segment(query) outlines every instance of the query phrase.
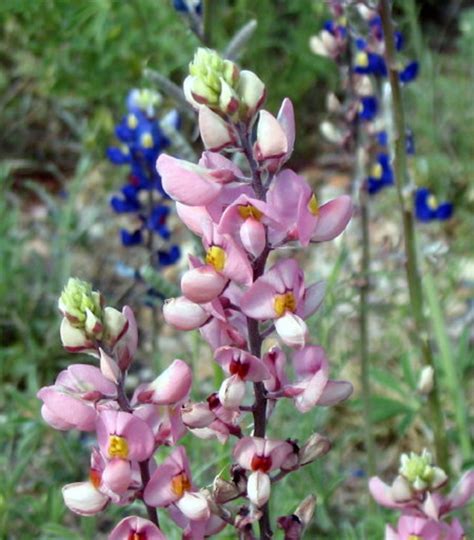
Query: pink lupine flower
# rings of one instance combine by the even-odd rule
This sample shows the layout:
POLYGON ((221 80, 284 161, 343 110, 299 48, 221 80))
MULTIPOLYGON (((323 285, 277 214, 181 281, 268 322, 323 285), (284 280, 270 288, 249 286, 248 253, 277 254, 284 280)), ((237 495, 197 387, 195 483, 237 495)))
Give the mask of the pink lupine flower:
POLYGON ((246 195, 253 198, 255 194, 251 186, 234 183, 224 185, 218 196, 205 206, 189 206, 178 202, 176 205, 177 214, 187 227, 193 232, 199 236, 203 236, 203 225, 209 221, 218 224, 225 209, 237 199, 241 195, 246 195))
POLYGON ((205 497, 194 489, 192 482, 191 473, 187 456, 184 447, 180 447, 175 448, 169 456, 162 464, 158 466, 146 487, 144 493, 144 499, 147 505, 158 507, 166 507, 175 504, 184 515, 191 520, 201 520, 208 519, 210 515, 208 503, 205 497))
POLYGON ((246 386, 245 381, 259 382, 269 378, 270 374, 261 360, 247 352, 237 348, 231 347, 222 347, 215 352, 215 359, 226 372, 230 374, 230 377, 224 380, 218 393, 221 403, 226 407, 235 408, 240 405, 245 395, 246 386))
POLYGON ((65 485, 62 489, 62 493, 66 506, 75 513, 81 515, 93 515, 103 510, 110 501, 120 504, 125 504, 133 499, 136 491, 142 487, 140 474, 137 466, 132 470, 132 474, 128 491, 118 494, 112 489, 114 486, 107 483, 107 479, 104 474, 107 463, 97 448, 93 448, 91 455, 91 462, 89 474, 89 480, 85 482, 78 482, 65 485))
POLYGON ((251 502, 259 507, 263 506, 268 500, 270 496, 270 479, 267 473, 285 466, 285 462, 292 459, 294 454, 294 450, 292 445, 285 441, 274 440, 255 437, 243 437, 236 445, 233 452, 234 458, 241 467, 249 471, 252 471, 247 480, 247 494, 251 502))
POLYGON ((320 242, 330 240, 341 234, 347 225, 353 213, 353 207, 351 199, 346 195, 341 196, 319 207, 317 199, 306 180, 289 169, 285 169, 279 173, 267 194, 267 202, 272 207, 274 214, 280 217, 281 228, 270 232, 270 240, 274 246, 286 240, 299 240, 302 246, 307 246, 311 240, 320 242))
POLYGON ((219 194, 225 184, 234 181, 239 170, 231 161, 218 154, 211 156, 205 152, 198 165, 163 154, 160 155, 157 161, 157 169, 162 178, 163 188, 170 197, 177 201, 190 206, 205 206, 213 201, 219 194))
POLYGON ((140 462, 149 458, 153 452, 155 443, 152 431, 145 421, 127 412, 110 410, 100 412, 96 425, 98 442, 102 453, 108 460, 102 475, 103 480, 117 493, 123 493, 129 487, 132 477, 132 461, 140 462))
POLYGON ((231 434, 240 436, 241 432, 238 422, 240 418, 241 414, 238 408, 224 407, 217 393, 212 393, 205 402, 190 404, 181 409, 181 413, 182 419, 187 428, 198 438, 207 439, 216 438, 220 443, 225 443, 231 434))
POLYGON ((156 405, 174 405, 187 399, 192 385, 192 372, 189 366, 183 360, 177 359, 169 366, 151 383, 142 385, 137 389, 135 398, 138 403, 152 403, 156 405))
POLYGON ((451 524, 413 515, 405 515, 399 518, 397 526, 397 531, 388 525, 385 531, 385 540, 441 540, 465 540, 464 532, 458 520, 454 520, 451 524))
POLYGON ((37 392, 37 397, 43 401, 41 413, 45 421, 53 427, 60 430, 78 429, 82 431, 94 431, 97 415, 97 405, 100 400, 115 399, 117 394, 115 385, 104 377, 98 367, 82 364, 74 364, 59 374, 53 386, 44 387, 37 392))
POLYGON ((217 516, 212 514, 206 519, 196 521, 188 518, 175 506, 170 506, 168 510, 171 518, 183 531, 183 540, 201 540, 212 536, 218 533, 226 526, 226 522, 217 516))
POLYGON ((294 384, 285 385, 284 391, 285 395, 294 398, 295 405, 299 411, 304 413, 310 411, 315 405, 333 405, 348 398, 353 391, 353 387, 349 382, 343 381, 335 381, 329 380, 329 367, 323 347, 308 345, 293 355, 293 362, 297 380, 294 384))
POLYGON ((166 540, 166 536, 162 532, 155 524, 148 520, 135 516, 131 516, 122 519, 109 535, 109 540, 166 540))
POLYGON ((281 229, 282 225, 279 222, 279 216, 273 214, 271 206, 264 202, 244 194, 234 200, 223 213, 218 228, 219 233, 229 234, 240 240, 246 251, 255 257, 259 256, 263 250, 266 244, 266 233, 264 225, 273 229, 281 229))
POLYGON ((184 273, 181 280, 181 289, 185 297, 198 304, 208 303, 221 294, 229 280, 211 264, 202 264, 195 256, 189 256, 191 269, 184 273))
POLYGON ((245 315, 260 320, 274 319, 276 331, 287 345, 301 348, 305 344, 307 337, 307 328, 303 319, 308 317, 317 310, 322 301, 324 293, 324 284, 319 282, 306 289, 304 285, 304 275, 297 262, 292 259, 285 259, 278 262, 266 273, 255 281, 248 291, 241 297, 241 307, 245 315))

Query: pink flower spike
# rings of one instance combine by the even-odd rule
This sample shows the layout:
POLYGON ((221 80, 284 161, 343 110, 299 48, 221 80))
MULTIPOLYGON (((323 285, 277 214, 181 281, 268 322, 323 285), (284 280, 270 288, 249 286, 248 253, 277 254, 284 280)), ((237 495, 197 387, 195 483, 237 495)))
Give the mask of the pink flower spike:
POLYGON ((255 382, 259 382, 270 378, 270 373, 264 364, 260 359, 244 350, 233 347, 224 346, 215 351, 215 359, 228 374, 237 376, 242 380, 247 380, 255 382))
POLYGON ((180 330, 192 330, 200 327, 208 321, 210 317, 209 313, 204 308, 183 296, 177 298, 173 298, 166 300, 163 309, 163 315, 166 322, 170 325, 180 330))
POLYGON ((288 150, 288 141, 285 133, 282 127, 276 118, 272 114, 265 110, 260 110, 257 128, 257 133, 256 142, 254 148, 254 154, 257 161, 263 161, 274 158, 280 158, 286 154, 288 150))
POLYGON ((222 188, 221 184, 213 171, 192 163, 169 156, 165 154, 161 154, 157 161, 157 169, 162 178, 163 188, 170 197, 179 202, 192 206, 204 206, 217 197, 222 188))
POLYGON ((209 302, 221 294, 228 281, 221 273, 217 272, 213 266, 208 264, 188 270, 182 277, 181 282, 181 290, 186 297, 193 302, 200 304, 209 302))
POLYGON ((338 236, 344 231, 350 220, 353 214, 353 204, 351 199, 348 195, 343 195, 326 203, 319 207, 317 224, 311 238, 311 242, 321 242, 331 240, 338 236))
POLYGON ((201 138, 206 149, 214 152, 218 152, 227 147, 236 145, 236 137, 231 125, 228 123, 220 116, 204 105, 199 108, 199 127, 201 138))
POLYGON ((98 490, 91 482, 87 481, 88 482, 82 482, 67 484, 62 489, 62 493, 65 504, 70 510, 77 514, 85 516, 90 516, 101 512, 107 505, 109 501, 109 497, 98 490))
POLYGON ((144 388, 137 396, 137 401, 141 403, 152 403, 156 405, 170 405, 184 401, 187 397, 190 391, 192 383, 192 372, 188 365, 182 360, 177 359, 151 383, 144 388))
POLYGON ((162 532, 155 524, 148 520, 135 516, 131 516, 122 519, 109 535, 108 540, 166 540, 166 536, 162 532))
POLYGON ((132 461, 144 461, 152 455, 154 448, 154 436, 149 426, 141 419, 127 412, 110 410, 105 410, 100 412, 97 422, 97 437, 100 448, 103 454, 109 459, 115 458, 132 461))

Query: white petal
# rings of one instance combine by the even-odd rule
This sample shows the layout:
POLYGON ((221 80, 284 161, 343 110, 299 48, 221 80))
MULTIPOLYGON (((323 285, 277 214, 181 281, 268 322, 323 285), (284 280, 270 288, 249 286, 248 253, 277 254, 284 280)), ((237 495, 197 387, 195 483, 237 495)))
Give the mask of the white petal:
POLYGON ((210 511, 208 503, 205 497, 199 493, 195 492, 186 492, 176 503, 176 505, 186 517, 193 521, 199 520, 208 519, 210 515, 210 511))
POLYGON ((264 473, 258 471, 253 473, 248 477, 247 486, 247 494, 250 501, 258 507, 262 507, 268 500, 270 496, 271 486, 270 479, 268 475, 264 473))
POLYGON ((62 494, 67 507, 74 512, 80 515, 92 515, 97 513, 104 509, 110 499, 94 487, 91 482, 80 482, 65 485, 62 489, 62 494))

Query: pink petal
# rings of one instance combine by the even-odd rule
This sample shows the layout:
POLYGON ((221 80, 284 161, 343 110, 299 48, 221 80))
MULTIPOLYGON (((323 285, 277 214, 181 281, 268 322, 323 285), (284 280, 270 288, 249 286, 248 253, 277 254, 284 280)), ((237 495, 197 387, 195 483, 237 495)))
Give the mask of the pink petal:
POLYGON ((252 470, 251 463, 254 455, 262 455, 265 447, 265 439, 254 437, 245 437, 240 439, 234 448, 233 453, 234 458, 240 466, 247 470, 252 470))
POLYGON ((254 151, 257 161, 263 161, 272 158, 278 158, 286 154, 288 150, 288 141, 285 133, 277 119, 266 110, 260 110, 257 128, 257 137, 254 151))
POLYGON ((379 505, 389 508, 399 508, 404 506, 401 504, 394 502, 391 491, 391 486, 390 486, 382 481, 377 477, 372 477, 369 481, 369 490, 372 496, 379 505))
POLYGON ((210 265, 205 265, 189 270, 184 274, 181 280, 181 288, 184 295, 193 302, 200 304, 209 302, 221 294, 228 281, 224 276, 219 273, 210 265))
POLYGON ((313 284, 306 289, 304 295, 304 305, 303 318, 308 318, 317 311, 323 302, 326 288, 326 284, 325 281, 320 281, 313 284))
POLYGON ((130 516, 121 520, 109 535, 108 540, 128 540, 135 537, 134 533, 138 533, 140 538, 146 538, 146 540, 166 540, 166 536, 162 532, 155 524, 148 520, 135 516, 130 516))
POLYGON ((343 195, 326 203, 319 208, 319 214, 316 228, 311 239, 314 242, 328 241, 333 239, 343 232, 352 217, 353 211, 353 204, 351 199, 348 195, 343 195))
POLYGON ((275 320, 275 328, 278 334, 284 343, 290 347, 303 348, 308 338, 308 330, 304 321, 298 316, 292 313, 287 312, 284 316, 275 320))
POLYGON ((202 155, 199 161, 200 166, 212 171, 213 178, 222 183, 229 183, 240 179, 244 177, 242 171, 229 159, 219 153, 207 151, 202 153, 202 155))
POLYGON ((186 398, 190 391, 192 383, 192 372, 188 365, 182 360, 177 359, 137 396, 138 401, 142 403, 153 403, 156 405, 170 405, 182 401, 186 398))
POLYGON ((172 326, 180 330, 192 330, 200 327, 208 321, 210 317, 208 312, 204 308, 183 296, 176 298, 168 299, 163 306, 163 315, 166 322, 172 326))
POLYGON ((443 511, 451 511, 464 506, 474 497, 474 470, 466 471, 461 478, 447 498, 446 502, 447 504, 447 509, 443 511))
POLYGON ((266 244, 266 233, 263 224, 255 219, 251 218, 245 220, 240 229, 240 238, 245 249, 249 253, 256 259, 262 252, 266 244))
POLYGON ((200 237, 202 234, 202 223, 211 219, 206 207, 202 206, 190 206, 183 204, 179 202, 176 202, 176 209, 178 216, 185 225, 193 232, 200 237))
POLYGON ((336 404, 347 399, 351 395, 353 391, 353 387, 351 383, 346 381, 337 381, 329 380, 326 385, 322 394, 319 398, 317 404, 323 406, 331 406, 336 404))
POLYGON ((73 364, 59 374, 55 382, 56 385, 61 385, 79 393, 86 393, 89 391, 98 391, 102 396, 115 397, 117 392, 115 385, 104 377, 99 368, 86 364, 73 364))
POLYGON ((250 501, 258 507, 262 507, 270 498, 271 486, 270 478, 267 474, 257 471, 250 474, 247 481, 247 495, 250 501))
POLYGON ((94 406, 87 404, 82 400, 60 392, 56 390, 54 386, 42 388, 37 394, 39 399, 43 400, 45 406, 44 417, 45 421, 53 420, 53 427, 62 425, 64 429, 68 424, 81 431, 94 431, 97 414, 94 406))
POLYGON ((121 494, 125 493, 130 485, 132 477, 132 473, 130 463, 129 461, 121 459, 113 459, 108 462, 102 474, 102 481, 113 493, 121 494))
POLYGON ((215 180, 210 171, 199 166, 172 157, 162 153, 157 160, 157 169, 162 178, 163 188, 170 197, 179 202, 192 206, 204 206, 212 201, 218 194, 223 186, 215 180))
POLYGON ((285 134, 287 142, 287 158, 292 154, 295 140, 295 121, 293 104, 289 98, 284 98, 281 106, 277 116, 277 119, 283 130, 285 134))
POLYGON ((208 519, 210 516, 210 512, 209 505, 206 499, 202 494, 194 492, 186 492, 176 503, 176 505, 182 513, 192 521, 199 521, 208 519))
POLYGON ((214 152, 218 152, 227 147, 235 144, 236 140, 235 136, 229 124, 220 116, 204 105, 199 108, 199 113, 198 117, 199 121, 199 127, 201 138, 206 149, 214 152))
POLYGON ((222 272, 228 279, 232 280, 241 285, 250 286, 253 279, 253 272, 248 258, 243 250, 239 248, 233 239, 227 235, 223 235, 222 249, 224 249, 226 258, 224 268, 222 272))
POLYGON ((261 320, 272 319, 276 317, 274 305, 276 294, 277 294, 274 288, 269 284, 264 282, 259 278, 243 296, 242 295, 240 306, 245 315, 254 319, 261 320))
POLYGON ((146 487, 144 493, 144 500, 146 504, 156 507, 166 507, 179 499, 178 495, 172 490, 172 479, 181 472, 176 465, 169 463, 165 463, 158 466, 146 487))

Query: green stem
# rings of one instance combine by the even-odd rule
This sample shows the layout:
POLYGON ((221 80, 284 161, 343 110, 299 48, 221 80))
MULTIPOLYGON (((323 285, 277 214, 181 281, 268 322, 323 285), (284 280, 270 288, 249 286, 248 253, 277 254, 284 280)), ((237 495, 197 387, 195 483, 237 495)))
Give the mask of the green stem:
POLYGON ((204 45, 208 47, 212 47, 212 41, 213 37, 212 32, 212 25, 214 16, 214 12, 217 4, 216 0, 204 0, 203 5, 203 36, 202 40, 204 45))
POLYGON ((457 425, 457 429, 463 460, 467 463, 472 457, 472 448, 468 425, 467 410, 461 384, 454 359, 451 354, 452 348, 446 329, 433 275, 426 267, 424 273, 424 284, 426 293, 426 297, 430 310, 432 324, 439 351, 439 356, 442 364, 446 379, 446 384, 449 390, 454 407, 455 418, 457 425))
MULTIPOLYGON (((416 329, 423 365, 435 368, 432 346, 429 337, 428 325, 424 312, 424 304, 422 284, 418 266, 414 218, 411 208, 411 192, 409 196, 409 201, 405 202, 404 193, 408 186, 407 164, 405 140, 405 123, 404 110, 396 58, 394 31, 391 13, 390 0, 379 0, 379 11, 381 16, 385 43, 385 56, 392 95, 392 105, 394 132, 394 174, 399 201, 402 214, 406 263, 406 271, 411 309, 416 329)), ((444 426, 444 421, 439 393, 439 386, 435 377, 434 386, 428 397, 428 405, 431 418, 437 462, 449 475, 449 451, 444 426)))

